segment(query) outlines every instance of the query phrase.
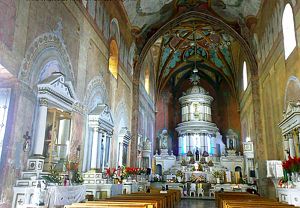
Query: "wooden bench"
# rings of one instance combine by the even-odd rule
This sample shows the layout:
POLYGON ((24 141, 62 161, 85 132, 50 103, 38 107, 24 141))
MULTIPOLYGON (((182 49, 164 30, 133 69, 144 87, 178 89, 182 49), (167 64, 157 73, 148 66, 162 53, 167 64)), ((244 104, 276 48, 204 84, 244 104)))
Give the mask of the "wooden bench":
POLYGON ((105 208, 127 208, 131 207, 136 208, 175 208, 175 205, 180 201, 181 197, 180 190, 168 190, 167 193, 160 193, 160 190, 155 189, 151 189, 149 193, 145 193, 139 192, 130 194, 113 196, 113 197, 102 200, 96 201, 89 201, 85 203, 75 203, 71 205, 66 205, 65 208, 80 208, 78 207, 86 208, 90 207, 105 208))
POLYGON ((154 200, 158 202, 158 208, 169 208, 167 203, 167 199, 166 196, 158 195, 149 195, 151 194, 143 195, 135 195, 129 194, 131 195, 118 195, 111 198, 105 200, 116 200, 114 199, 123 200, 127 200, 125 201, 134 200, 154 200))
POLYGON ((149 204, 141 202, 118 202, 104 201, 106 202, 92 203, 75 203, 71 205, 66 205, 63 207, 68 208, 122 208, 151 208, 151 206, 149 206, 149 204))
POLYGON ((274 207, 292 207, 292 206, 281 203, 275 200, 269 199, 255 195, 247 193, 227 192, 223 192, 225 193, 216 193, 216 204, 218 208, 227 208, 250 207, 248 208, 257 207, 263 208, 274 207))

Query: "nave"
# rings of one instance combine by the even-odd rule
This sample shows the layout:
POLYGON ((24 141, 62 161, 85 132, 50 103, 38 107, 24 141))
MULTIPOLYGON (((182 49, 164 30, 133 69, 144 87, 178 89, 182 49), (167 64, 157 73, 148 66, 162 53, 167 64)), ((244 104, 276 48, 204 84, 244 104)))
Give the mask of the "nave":
POLYGON ((235 201, 248 192, 258 193, 263 198, 257 198, 250 195, 245 196, 252 207, 262 201, 267 205, 278 202, 300 207, 300 10, 300 0, 54 0, 0 0, 0 208, 49 207, 79 206, 88 198, 87 206, 94 203, 112 204, 119 206, 126 201, 129 207, 135 205, 130 200, 142 207, 160 204, 164 208, 175 206, 214 206, 213 201, 218 193, 225 192, 231 196, 223 197, 225 206, 243 206, 243 201, 235 201), (182 199, 178 204, 172 203, 172 190, 176 190, 182 199), (148 198, 148 202, 144 203, 141 199, 148 198), (146 194, 150 189, 155 192, 146 194))

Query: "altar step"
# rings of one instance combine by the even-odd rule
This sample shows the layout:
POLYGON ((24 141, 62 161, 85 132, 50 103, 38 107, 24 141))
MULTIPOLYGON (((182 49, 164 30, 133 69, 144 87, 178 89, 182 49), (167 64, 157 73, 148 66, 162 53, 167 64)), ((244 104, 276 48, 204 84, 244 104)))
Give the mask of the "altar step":
POLYGON ((38 184, 39 180, 42 184, 43 179, 38 180, 22 179, 18 179, 16 182, 16 186, 21 187, 26 187, 24 186, 29 187, 34 187, 38 184))

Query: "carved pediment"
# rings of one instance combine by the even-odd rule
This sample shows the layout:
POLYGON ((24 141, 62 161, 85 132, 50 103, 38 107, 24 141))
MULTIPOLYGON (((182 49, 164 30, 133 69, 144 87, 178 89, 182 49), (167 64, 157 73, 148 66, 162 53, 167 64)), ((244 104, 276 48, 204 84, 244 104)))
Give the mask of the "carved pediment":
POLYGON ((66 110, 71 110, 76 106, 79 104, 78 100, 75 94, 75 92, 71 82, 65 80, 65 75, 60 72, 54 72, 50 76, 43 80, 38 84, 38 97, 47 99, 49 101, 54 104, 62 107, 68 109, 66 110))
POLYGON ((284 117, 286 117, 296 112, 300 112, 300 101, 296 102, 289 102, 287 108, 286 112, 284 113, 284 117))
POLYGON ((300 101, 296 101, 298 102, 289 102, 286 111, 283 115, 283 120, 279 123, 279 127, 281 128, 283 134, 284 134, 290 131, 295 128, 299 127, 300 125, 300 101))
POLYGON ((97 120, 100 126, 101 126, 105 129, 112 130, 112 129, 114 125, 112 114, 110 109, 108 105, 104 104, 98 104, 90 114, 89 117, 93 120, 97 120))

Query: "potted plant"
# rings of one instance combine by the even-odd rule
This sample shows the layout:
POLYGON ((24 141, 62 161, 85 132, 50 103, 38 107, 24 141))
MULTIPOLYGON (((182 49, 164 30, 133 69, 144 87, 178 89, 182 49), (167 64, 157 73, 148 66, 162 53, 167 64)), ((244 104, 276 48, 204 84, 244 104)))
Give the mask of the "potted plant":
POLYGON ((224 175, 225 175, 224 171, 220 170, 215 170, 217 171, 214 171, 212 175, 213 175, 213 176, 216 180, 217 183, 220 183, 220 179, 224 179, 224 175))

